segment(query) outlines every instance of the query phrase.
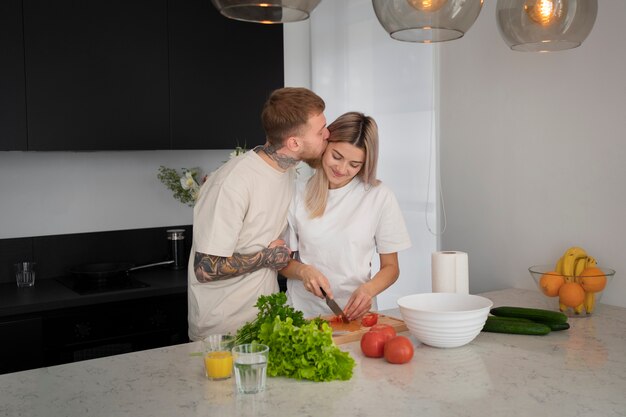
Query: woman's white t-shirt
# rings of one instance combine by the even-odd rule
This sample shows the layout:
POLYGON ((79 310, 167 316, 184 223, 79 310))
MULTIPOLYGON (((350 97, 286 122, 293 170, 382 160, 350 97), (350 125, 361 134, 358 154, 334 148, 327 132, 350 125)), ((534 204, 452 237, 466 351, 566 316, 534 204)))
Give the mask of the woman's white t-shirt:
MULTIPOLYGON (((307 211, 304 200, 306 184, 299 183, 290 207, 288 216, 289 228, 286 239, 291 250, 298 251, 301 262, 313 266, 326 276, 330 283, 335 300, 342 308, 346 305, 351 295, 357 287, 371 279, 371 261, 375 250, 380 254, 392 253, 409 248, 411 243, 399 205, 392 191, 382 183, 376 186, 367 186, 356 176, 351 182, 341 188, 329 190, 326 212, 320 217, 312 219, 307 211)), ((301 280, 287 279, 287 293, 289 302, 295 309, 303 311, 305 317, 333 314, 325 302, 305 289, 301 280)), ((372 299, 372 309, 377 310, 376 300, 372 299)))

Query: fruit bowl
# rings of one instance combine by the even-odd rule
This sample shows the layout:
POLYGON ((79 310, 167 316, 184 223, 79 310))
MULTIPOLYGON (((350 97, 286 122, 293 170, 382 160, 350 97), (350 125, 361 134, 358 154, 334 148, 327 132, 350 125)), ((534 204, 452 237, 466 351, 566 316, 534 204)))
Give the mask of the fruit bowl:
POLYGON ((570 317, 582 317, 591 315, 599 302, 604 291, 615 274, 613 269, 595 266, 585 269, 577 276, 556 273, 554 265, 538 265, 529 267, 529 271, 539 290, 545 295, 555 299, 555 307, 570 317))

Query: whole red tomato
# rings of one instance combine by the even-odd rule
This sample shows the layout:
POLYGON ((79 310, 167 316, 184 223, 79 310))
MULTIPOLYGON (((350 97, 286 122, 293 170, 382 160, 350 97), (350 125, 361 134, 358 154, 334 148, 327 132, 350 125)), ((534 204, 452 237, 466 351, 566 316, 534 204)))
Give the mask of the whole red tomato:
POLYGON ((362 351, 366 357, 379 358, 383 357, 384 353, 384 347, 387 340, 385 335, 380 332, 369 332, 369 331, 362 335, 360 344, 362 351))
POLYGON ((387 341, 384 345, 384 357, 389 363, 396 364, 402 364, 408 362, 412 359, 414 352, 413 344, 407 337, 401 336, 395 336, 387 341))
POLYGON ((367 313, 362 317, 361 322, 362 326, 366 327, 370 327, 376 324, 378 319, 378 314, 376 313, 367 313))
POLYGON ((384 334, 386 338, 386 340, 388 340, 396 336, 396 332, 394 328, 390 325, 386 324, 376 324, 370 328, 369 332, 380 332, 384 334))

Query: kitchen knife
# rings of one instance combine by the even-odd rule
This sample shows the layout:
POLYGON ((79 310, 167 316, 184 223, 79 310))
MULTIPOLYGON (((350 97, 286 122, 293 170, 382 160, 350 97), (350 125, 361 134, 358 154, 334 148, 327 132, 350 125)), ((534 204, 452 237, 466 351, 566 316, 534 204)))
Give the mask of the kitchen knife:
POLYGON ((343 312, 343 311, 334 300, 329 298, 324 289, 320 287, 320 289, 324 297, 327 304, 333 312, 335 314, 340 317, 344 323, 349 323, 348 319, 343 312))

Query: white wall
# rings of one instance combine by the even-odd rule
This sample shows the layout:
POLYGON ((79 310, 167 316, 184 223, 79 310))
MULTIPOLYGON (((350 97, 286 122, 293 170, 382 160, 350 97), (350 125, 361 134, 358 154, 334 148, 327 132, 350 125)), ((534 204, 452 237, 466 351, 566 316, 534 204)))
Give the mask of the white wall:
POLYGON ((156 177, 160 164, 177 169, 197 166, 208 172, 217 168, 228 157, 229 151, 225 150, 216 151, 144 151, 122 152, 0 152, 0 238, 7 238, 156 227, 192 223, 192 209, 172 198, 172 194, 156 177))
MULTIPOLYGON (((399 254, 401 274, 397 282, 378 297, 379 309, 396 308, 396 299, 406 294, 431 291, 430 254, 436 249, 437 239, 427 231, 425 216, 430 143, 434 130, 430 123, 433 112, 433 50, 428 47, 405 44, 392 40, 377 21, 370 0, 323 1, 316 9, 308 23, 285 25, 285 36, 303 47, 285 50, 286 63, 292 63, 286 70, 287 85, 299 85, 297 74, 302 74, 300 81, 306 79, 306 67, 301 49, 310 49, 310 87, 326 100, 327 108, 325 113, 329 123, 346 111, 361 111, 374 117, 379 125, 380 136, 379 177, 394 191, 399 200, 414 247, 399 254), (305 43, 310 31, 310 44, 305 43)), ((437 222, 432 197, 428 208, 433 229, 437 222)), ((373 259, 373 270, 378 271, 378 258, 373 259)), ((432 170, 437 166, 433 160, 432 170)))
POLYGON ((601 302, 626 306, 626 257, 623 252, 626 247, 626 185, 626 33, 623 28, 626 6, 624 1, 600 1, 598 15, 593 31, 580 48, 548 54, 511 52, 499 36, 495 20, 495 0, 486 1, 480 16, 465 38, 441 45, 440 113, 440 140, 442 183, 449 226, 441 241, 443 249, 469 251, 471 293, 508 287, 534 288, 527 270, 530 265, 554 263, 568 246, 581 245, 603 265, 618 270, 601 302))

